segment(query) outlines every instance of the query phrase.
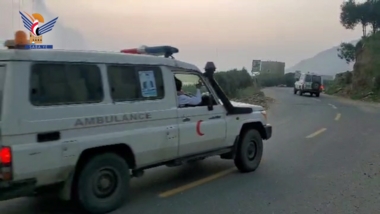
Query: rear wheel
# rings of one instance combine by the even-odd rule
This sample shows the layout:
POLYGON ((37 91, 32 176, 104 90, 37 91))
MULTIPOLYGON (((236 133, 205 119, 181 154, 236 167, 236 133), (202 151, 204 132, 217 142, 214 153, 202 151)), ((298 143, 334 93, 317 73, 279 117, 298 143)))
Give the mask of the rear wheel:
POLYGON ((316 97, 319 97, 320 95, 320 93, 316 93, 316 97))
POLYGON ((299 94, 301 97, 303 94, 303 93, 300 89, 299 94))
POLYGON ((256 130, 254 129, 250 129, 245 131, 243 135, 242 135, 237 148, 236 155, 234 161, 235 165, 239 170, 241 172, 251 172, 256 170, 260 164, 263 152, 263 144, 262 139, 260 133, 256 130))
POLYGON ((98 155, 89 160, 81 171, 78 177, 77 195, 77 199, 82 208, 88 212, 95 214, 108 213, 122 206, 128 197, 130 176, 128 164, 119 156, 113 153, 107 153, 105 154, 98 155))
POLYGON ((297 89, 294 88, 294 94, 297 94, 297 89))

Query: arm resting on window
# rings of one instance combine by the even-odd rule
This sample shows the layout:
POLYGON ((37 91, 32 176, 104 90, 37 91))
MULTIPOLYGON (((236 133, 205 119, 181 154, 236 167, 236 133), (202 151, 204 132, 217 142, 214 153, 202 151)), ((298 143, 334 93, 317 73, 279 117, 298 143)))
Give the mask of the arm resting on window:
POLYGON ((199 105, 202 101, 202 96, 200 90, 201 89, 197 89, 196 94, 194 97, 190 97, 185 95, 180 95, 179 98, 179 104, 182 105, 199 105))

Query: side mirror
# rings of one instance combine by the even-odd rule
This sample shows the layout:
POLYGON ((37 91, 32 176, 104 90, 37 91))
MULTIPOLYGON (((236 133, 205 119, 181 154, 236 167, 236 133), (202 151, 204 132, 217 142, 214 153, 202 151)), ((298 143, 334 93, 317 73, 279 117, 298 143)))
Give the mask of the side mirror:
POLYGON ((213 105, 208 105, 207 107, 209 111, 212 111, 213 109, 213 105))
POLYGON ((207 105, 208 110, 211 111, 213 110, 213 98, 211 94, 207 92, 206 92, 202 94, 202 100, 203 106, 206 106, 207 105))
POLYGON ((209 93, 205 94, 205 95, 207 98, 207 107, 209 111, 212 111, 213 109, 213 98, 211 94, 209 93))

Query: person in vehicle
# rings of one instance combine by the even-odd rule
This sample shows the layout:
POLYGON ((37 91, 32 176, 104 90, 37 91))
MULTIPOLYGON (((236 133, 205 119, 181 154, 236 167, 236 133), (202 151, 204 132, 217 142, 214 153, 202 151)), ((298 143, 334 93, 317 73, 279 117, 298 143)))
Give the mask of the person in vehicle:
POLYGON ((190 96, 185 94, 182 90, 182 81, 178 79, 175 76, 175 81, 178 99, 179 106, 190 105, 197 105, 201 104, 202 100, 202 97, 200 89, 201 87, 201 82, 199 82, 196 86, 196 92, 195 96, 190 96))

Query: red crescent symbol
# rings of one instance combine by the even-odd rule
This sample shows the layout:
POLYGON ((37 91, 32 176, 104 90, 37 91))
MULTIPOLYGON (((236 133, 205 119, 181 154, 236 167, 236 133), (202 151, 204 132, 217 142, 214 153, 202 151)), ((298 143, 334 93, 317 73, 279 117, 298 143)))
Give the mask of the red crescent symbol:
POLYGON ((200 126, 203 121, 201 120, 200 119, 197 123, 196 127, 196 131, 199 136, 203 136, 205 134, 201 132, 200 127, 200 126))

